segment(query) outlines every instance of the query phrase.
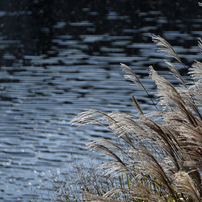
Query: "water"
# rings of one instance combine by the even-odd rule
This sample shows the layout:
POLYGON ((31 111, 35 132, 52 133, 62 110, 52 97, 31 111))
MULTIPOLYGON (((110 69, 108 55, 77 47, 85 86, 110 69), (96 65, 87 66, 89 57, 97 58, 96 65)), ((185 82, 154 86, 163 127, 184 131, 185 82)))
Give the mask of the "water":
MULTIPOLYGON (((149 37, 152 33, 159 34, 169 40, 188 67, 195 60, 201 60, 201 55, 197 46, 197 40, 202 34, 200 29, 202 21, 199 8, 195 3, 187 2, 183 4, 175 1, 165 5, 156 4, 156 0, 152 2, 108 1, 104 2, 98 1, 94 2, 82 1, 54 1, 50 4, 46 1, 13 1, 1 2, 0 19, 0 127, 1 132, 0 141, 0 201, 27 201, 37 197, 46 200, 50 200, 51 194, 45 192, 51 188, 52 173, 59 172, 72 164, 71 155, 75 154, 79 160, 89 158, 85 145, 84 140, 97 137, 114 138, 101 128, 96 126, 80 128, 72 127, 69 122, 78 113, 90 108, 98 109, 105 112, 120 111, 135 113, 130 97, 133 93, 140 102, 145 113, 151 111, 153 107, 143 91, 125 80, 119 62, 125 63, 134 69, 149 91, 154 91, 155 85, 148 76, 147 68, 151 65, 172 82, 177 83, 175 79, 169 76, 166 65, 161 62, 166 56, 155 52, 156 48, 149 37)), ((179 69, 183 72, 182 67, 178 65, 179 69)))

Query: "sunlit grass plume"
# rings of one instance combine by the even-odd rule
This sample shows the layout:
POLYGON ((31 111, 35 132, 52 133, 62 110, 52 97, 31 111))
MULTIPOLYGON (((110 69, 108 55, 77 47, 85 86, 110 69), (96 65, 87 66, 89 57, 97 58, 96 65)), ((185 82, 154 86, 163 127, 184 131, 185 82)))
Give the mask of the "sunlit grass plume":
MULTIPOLYGON (((185 81, 174 64, 168 61, 165 61, 173 75, 179 82, 179 86, 175 87, 167 80, 158 74, 151 65, 149 68, 150 76, 156 84, 157 88, 157 100, 151 100, 156 110, 145 114, 137 100, 133 94, 132 99, 136 109, 136 113, 131 114, 120 112, 105 113, 99 110, 91 109, 83 112, 73 119, 72 123, 77 124, 97 124, 107 128, 112 133, 116 136, 118 142, 107 139, 90 140, 87 144, 93 151, 100 152, 110 157, 110 160, 105 162, 99 166, 99 170, 103 171, 102 177, 106 181, 105 176, 109 176, 112 183, 105 188, 105 183, 100 183, 99 190, 91 190, 83 189, 81 197, 76 200, 85 201, 108 201, 112 202, 119 201, 127 202, 145 201, 198 202, 202 201, 202 188, 201 184, 202 164, 202 116, 201 112, 202 96, 202 62, 196 61, 188 70, 188 74, 190 78, 189 84, 185 81)), ((159 51, 163 51, 178 62, 185 68, 185 66, 172 46, 163 38, 153 34, 152 39, 157 46, 159 51)), ((133 82, 143 89, 150 99, 152 98, 144 85, 133 71, 126 64, 121 64, 125 73, 125 77, 133 82)), ((91 181, 87 184, 92 186, 96 183, 91 181)), ((199 39, 199 48, 202 49, 202 43, 199 39)))

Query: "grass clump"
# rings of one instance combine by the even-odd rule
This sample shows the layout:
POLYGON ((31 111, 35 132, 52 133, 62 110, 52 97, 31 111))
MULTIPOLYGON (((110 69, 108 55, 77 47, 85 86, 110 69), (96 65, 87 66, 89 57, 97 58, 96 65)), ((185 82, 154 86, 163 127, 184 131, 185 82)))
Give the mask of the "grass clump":
MULTIPOLYGON (((132 100, 137 110, 136 116, 122 112, 114 112, 107 114, 98 110, 90 109, 79 114, 72 122, 75 124, 97 124, 107 128, 112 133, 117 137, 117 142, 105 139, 101 139, 89 141, 87 145, 94 151, 103 153, 109 156, 110 160, 99 166, 99 169, 105 172, 99 177, 109 176, 110 181, 113 181, 105 192, 101 191, 105 183, 100 182, 99 190, 83 190, 82 197, 78 200, 83 201, 108 201, 112 202, 119 201, 128 201, 141 202, 145 201, 196 202, 202 201, 202 184, 201 180, 202 168, 202 116, 201 112, 202 96, 202 62, 196 61, 189 70, 188 74, 191 78, 191 84, 186 83, 176 67, 172 62, 165 61, 175 78, 179 80, 179 86, 175 87, 168 81, 157 73, 151 65, 150 68, 150 77, 155 81, 158 92, 158 105, 152 100, 153 104, 157 109, 150 113, 144 113, 135 97, 132 94, 132 100)), ((157 46, 159 51, 162 51, 172 57, 184 67, 183 63, 178 55, 172 47, 166 40, 159 36, 153 35, 152 39, 157 46)), ((141 87, 147 93, 148 97, 151 97, 141 81, 135 73, 125 64, 121 64, 125 73, 125 77, 141 87)), ((199 40, 199 48, 202 48, 202 44, 199 40)), ((89 184, 96 184, 92 181, 88 181, 89 184)))

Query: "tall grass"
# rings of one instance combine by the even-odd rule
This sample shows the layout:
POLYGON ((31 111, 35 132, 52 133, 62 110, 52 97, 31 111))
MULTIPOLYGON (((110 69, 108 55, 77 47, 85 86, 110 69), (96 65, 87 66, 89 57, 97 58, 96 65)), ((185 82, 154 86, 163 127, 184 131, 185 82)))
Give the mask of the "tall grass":
MULTIPOLYGON (((202 116, 201 112, 202 96, 202 63, 196 60, 190 69, 189 67, 188 74, 192 80, 188 85, 179 72, 175 65, 170 62, 166 61, 166 63, 175 78, 179 80, 179 86, 175 87, 168 81, 157 73, 151 65, 150 68, 150 77, 155 81, 157 88, 157 100, 151 102, 157 109, 150 113, 144 113, 136 98, 132 94, 132 99, 137 111, 137 116, 122 112, 114 112, 107 114, 98 110, 92 109, 83 112, 73 119, 72 123, 81 125, 86 124, 97 124, 107 128, 112 133, 117 137, 117 142, 112 141, 105 139, 92 140, 87 143, 88 147, 94 151, 103 153, 109 156, 111 160, 107 161, 98 167, 104 171, 103 178, 107 175, 115 183, 105 192, 83 190, 83 195, 80 201, 108 201, 112 202, 119 201, 143 201, 198 202, 202 201, 202 184, 201 180, 202 168, 202 116), (157 106, 154 104, 158 102, 157 106)), ((166 40, 159 36, 153 35, 152 39, 157 46, 159 51, 162 51, 172 57, 184 67, 184 65, 178 55, 172 47, 166 40)), ((136 74, 126 64, 121 64, 125 73, 125 77, 141 87, 150 98, 149 93, 144 86, 136 74)), ((199 48, 202 49, 202 44, 199 39, 199 48)), ((102 191, 102 183, 100 189, 102 191)))

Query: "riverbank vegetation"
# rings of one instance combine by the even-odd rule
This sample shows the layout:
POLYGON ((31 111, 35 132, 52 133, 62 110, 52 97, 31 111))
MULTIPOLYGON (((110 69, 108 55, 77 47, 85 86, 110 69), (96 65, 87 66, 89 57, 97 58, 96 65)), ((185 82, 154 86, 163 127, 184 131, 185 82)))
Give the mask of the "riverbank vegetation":
MULTIPOLYGON (((117 137, 117 142, 106 139, 90 140, 87 144, 93 151, 100 152, 110 157, 110 159, 99 166, 98 170, 93 166, 86 171, 81 165, 77 171, 81 175, 76 183, 81 188, 80 193, 77 197, 66 192, 65 196, 67 201, 71 201, 71 197, 74 201, 108 201, 112 202, 119 201, 160 201, 191 202, 202 201, 202 195, 201 177, 202 169, 202 115, 201 111, 202 97, 202 63, 196 60, 187 72, 190 77, 190 82, 185 81, 174 64, 170 62, 165 61, 173 75, 179 81, 179 86, 175 87, 167 80, 161 76, 150 65, 150 76, 156 84, 158 92, 156 100, 153 100, 143 84, 135 73, 126 64, 121 64, 125 73, 125 77, 133 82, 143 89, 155 107, 155 111, 145 114, 136 98, 132 94, 132 100, 137 111, 134 115, 122 112, 114 112, 107 114, 103 112, 93 109, 88 110, 81 113, 71 122, 78 125, 88 124, 97 124, 106 128, 117 137)), ((153 35, 152 39, 157 46, 159 51, 163 51, 178 62, 185 68, 179 56, 168 42, 160 36, 153 35)), ((200 39, 198 45, 202 52, 202 43, 200 39)))
MULTIPOLYGON (((82 164, 76 164, 72 165, 71 173, 59 184, 57 180, 55 184, 56 191, 56 201, 96 201, 115 202, 119 201, 124 202, 162 201, 169 202, 198 202, 202 201, 202 117, 201 109, 202 101, 202 63, 196 60, 188 70, 189 80, 184 80, 174 63, 165 61, 172 74, 178 81, 179 85, 175 86, 156 72, 152 66, 149 66, 150 76, 157 86, 157 99, 153 98, 139 78, 127 65, 121 64, 126 78, 140 87, 146 94, 153 104, 155 110, 146 114, 133 94, 132 101, 137 112, 129 114, 124 112, 112 112, 108 114, 98 110, 92 109, 83 112, 73 119, 72 123, 77 125, 94 124, 102 126, 108 129, 116 137, 116 141, 107 139, 103 139, 89 140, 87 145, 92 151, 99 152, 109 157, 105 162, 100 165, 95 165, 93 161, 82 164)), ((171 45, 163 38, 153 34, 151 38, 160 51, 171 57, 186 69, 180 58, 171 45)), ((199 39, 198 46, 202 53, 202 41, 199 39)))

